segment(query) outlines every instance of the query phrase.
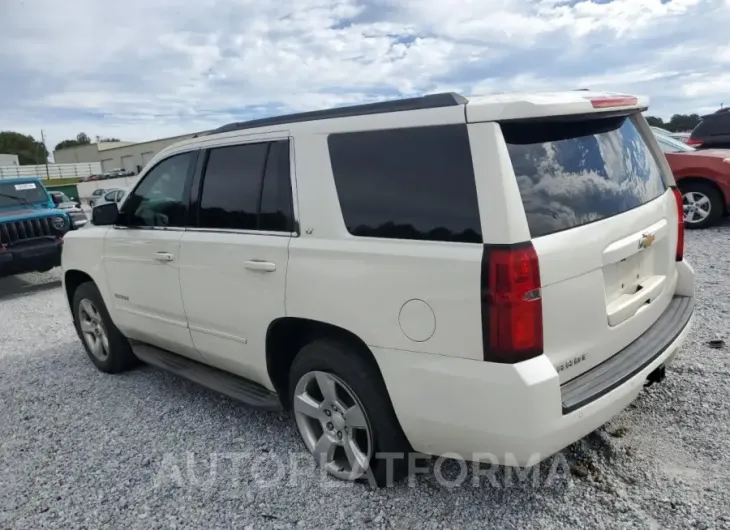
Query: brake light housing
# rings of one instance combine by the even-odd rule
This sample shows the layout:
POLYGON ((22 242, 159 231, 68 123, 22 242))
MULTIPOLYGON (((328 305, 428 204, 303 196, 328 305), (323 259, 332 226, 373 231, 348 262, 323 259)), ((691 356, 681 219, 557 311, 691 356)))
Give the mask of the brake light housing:
POLYGON ((674 185, 672 189, 677 204, 678 224, 677 246, 675 256, 676 261, 683 261, 684 241, 684 233, 685 229, 684 222, 683 196, 680 190, 674 185))
POLYGON ((543 323, 540 272, 537 254, 531 241, 514 245, 485 245, 482 261, 482 321, 484 360, 489 362, 508 363, 516 363, 539 356, 543 353, 543 323))
POLYGON ((704 141, 696 139, 688 138, 685 142, 687 145, 695 147, 700 146, 704 143, 702 142, 704 141))
POLYGON ((634 106, 638 104, 638 98, 633 96, 612 96, 608 97, 591 97, 590 100, 593 108, 606 108, 621 107, 634 106))

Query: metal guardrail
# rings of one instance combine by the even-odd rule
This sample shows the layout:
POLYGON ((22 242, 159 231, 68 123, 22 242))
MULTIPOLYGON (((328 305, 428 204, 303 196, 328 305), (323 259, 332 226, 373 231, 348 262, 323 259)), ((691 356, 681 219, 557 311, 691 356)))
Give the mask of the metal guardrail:
POLYGON ((101 163, 81 163, 61 164, 4 166, 0 166, 0 179, 24 177, 37 177, 50 180, 56 179, 73 178, 81 178, 96 174, 102 173, 101 163))

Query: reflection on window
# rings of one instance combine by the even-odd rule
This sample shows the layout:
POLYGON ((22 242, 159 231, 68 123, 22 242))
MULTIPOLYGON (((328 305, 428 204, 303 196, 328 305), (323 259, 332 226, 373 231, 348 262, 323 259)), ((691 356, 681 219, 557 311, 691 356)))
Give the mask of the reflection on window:
POLYGON ((122 212, 122 218, 128 226, 157 227, 182 227, 186 225, 187 205, 185 199, 185 194, 191 171, 192 153, 184 153, 164 160, 157 165, 147 174, 125 203, 122 212))
POLYGON ((482 242, 475 182, 468 136, 465 125, 440 126, 335 134, 328 138, 331 162, 337 191, 344 220, 348 230, 353 235, 383 238, 470 242, 482 242))
POLYGON ((543 124, 536 128, 528 123, 501 124, 525 209, 532 237, 542 236, 613 216, 640 206, 658 197, 666 190, 659 167, 631 120, 626 118, 604 118, 577 122, 543 124))

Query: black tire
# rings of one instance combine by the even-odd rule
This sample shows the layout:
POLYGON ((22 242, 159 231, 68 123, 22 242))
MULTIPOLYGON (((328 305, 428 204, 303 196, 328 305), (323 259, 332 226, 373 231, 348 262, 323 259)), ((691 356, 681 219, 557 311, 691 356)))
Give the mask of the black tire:
POLYGON ((689 181, 685 183, 679 182, 680 191, 684 195, 690 193, 701 193, 709 199, 710 203, 710 211, 708 216, 700 222, 685 222, 685 227, 689 229, 703 229, 717 224, 722 218, 725 213, 725 202, 720 192, 713 186, 704 182, 694 181, 689 181))
POLYGON ((387 459, 371 458, 369 472, 360 481, 374 480, 375 485, 382 487, 398 481, 408 474, 408 460, 412 449, 397 419, 384 382, 377 368, 372 361, 367 361, 351 346, 345 342, 332 339, 320 339, 304 346, 297 355, 291 367, 289 381, 289 404, 293 405, 295 389, 299 380, 306 374, 313 371, 319 371, 331 373, 337 376, 347 384, 361 403, 371 428, 374 448, 373 457, 379 453, 393 453, 402 454, 403 458, 394 459, 390 464, 391 469, 389 478, 387 459))
POLYGON ((75 327, 88 356, 98 369, 103 372, 113 374, 128 370, 140 363, 134 355, 128 341, 114 324, 109 314, 102 297, 96 285, 92 282, 85 282, 77 287, 72 297, 72 304, 75 327), (99 312, 108 338, 109 350, 105 359, 101 359, 94 355, 89 346, 81 329, 80 309, 81 303, 85 299, 90 301, 99 312))

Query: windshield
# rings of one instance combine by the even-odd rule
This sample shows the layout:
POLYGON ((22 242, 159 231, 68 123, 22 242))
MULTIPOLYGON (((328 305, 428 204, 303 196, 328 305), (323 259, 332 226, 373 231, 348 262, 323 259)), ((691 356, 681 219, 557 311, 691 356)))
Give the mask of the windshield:
POLYGON ((611 217, 640 206, 660 196, 666 189, 659 167, 630 117, 559 120, 506 122, 501 125, 525 209, 532 237, 539 237, 611 217))
POLYGON ((691 147, 680 141, 670 137, 658 134, 657 133, 656 137, 661 149, 664 153, 668 153, 689 152, 695 151, 695 148, 691 147))
POLYGON ((48 202, 48 197, 43 187, 39 184, 35 182, 12 182, 12 183, 0 181, 0 208, 23 205, 44 203, 48 202))

